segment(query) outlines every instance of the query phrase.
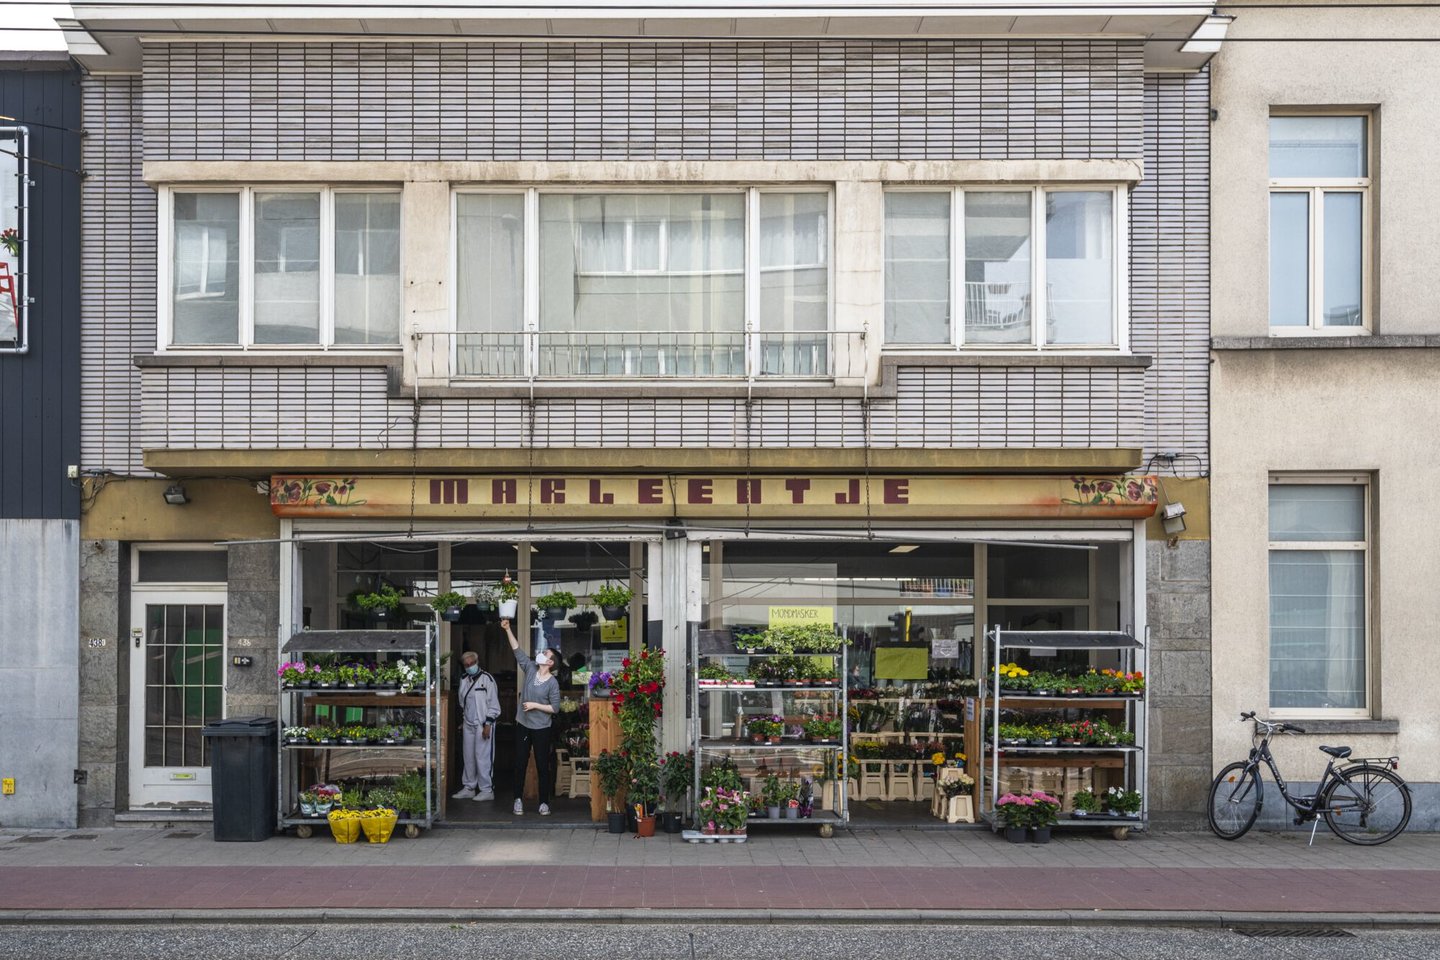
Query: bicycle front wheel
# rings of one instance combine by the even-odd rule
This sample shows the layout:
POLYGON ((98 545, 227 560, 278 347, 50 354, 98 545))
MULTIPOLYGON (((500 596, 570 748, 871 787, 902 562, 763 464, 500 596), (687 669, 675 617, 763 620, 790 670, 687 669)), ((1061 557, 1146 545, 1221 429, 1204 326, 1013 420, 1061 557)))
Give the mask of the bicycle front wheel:
POLYGON ((1207 818, 1211 830, 1222 839, 1233 840, 1243 836, 1254 824, 1260 811, 1263 799, 1262 788, 1257 769, 1246 762, 1237 761, 1223 768, 1210 787, 1207 809, 1207 818))
POLYGON ((1402 778, 1386 768, 1366 765, 1341 771, 1324 795, 1322 810, 1327 826, 1344 841, 1361 845, 1377 845, 1389 841, 1405 829, 1411 814, 1411 799, 1408 787, 1402 778))

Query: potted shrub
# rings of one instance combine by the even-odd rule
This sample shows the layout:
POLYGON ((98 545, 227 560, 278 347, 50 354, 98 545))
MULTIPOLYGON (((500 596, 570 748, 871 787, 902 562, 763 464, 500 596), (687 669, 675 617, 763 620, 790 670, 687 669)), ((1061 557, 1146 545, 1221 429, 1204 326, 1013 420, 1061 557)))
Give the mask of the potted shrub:
POLYGON ((1005 839, 1013 843, 1021 843, 1025 841, 1027 828, 1031 821, 1031 810, 1035 802, 1028 794, 1007 793, 996 801, 995 812, 997 818, 1003 826, 1005 839))
POLYGON ((782 809, 785 819, 799 819, 799 796, 800 788, 798 782, 791 780, 781 781, 779 792, 782 809))
POLYGON ((635 812, 637 834, 642 837, 651 837, 655 834, 657 812, 661 793, 659 764, 652 756, 644 757, 632 757, 627 802, 635 812))
POLYGON ((599 606, 605 619, 611 621, 620 619, 626 615, 628 606, 633 597, 633 591, 625 587, 615 584, 607 583, 591 596, 591 602, 599 606))
POLYGON ((1030 808, 1029 839, 1035 843, 1048 843, 1051 837, 1051 829, 1058 821, 1058 813, 1061 804, 1057 798, 1043 791, 1035 790, 1030 795, 1034 803, 1030 808))
POLYGON ((1079 790, 1073 796, 1072 801, 1074 809, 1071 814, 1072 818, 1081 819, 1099 812, 1101 808, 1100 800, 1092 790, 1079 790))
POLYGON ((540 597, 535 601, 546 619, 554 620, 563 619, 567 611, 576 605, 576 599, 573 593, 566 591, 554 591, 540 597))
POLYGON ((507 572, 494 586, 495 595, 498 611, 498 616, 502 619, 515 620, 517 612, 519 587, 507 572))
POLYGON ((442 620, 449 622, 458 622, 466 602, 465 597, 457 592, 449 591, 438 595, 431 600, 430 604, 442 620))
POLYGON ((394 613, 398 613, 402 604, 402 595, 392 585, 382 583, 377 590, 369 593, 356 593, 354 602, 363 611, 369 614, 376 620, 382 622, 387 620, 394 613))
POLYGON ((694 767, 694 756, 693 751, 682 753, 672 751, 661 759, 661 780, 668 809, 661 817, 661 829, 667 833, 680 833, 682 828, 684 798, 693 781, 694 767))
POLYGON ((599 780, 600 787, 605 800, 608 832, 614 834, 624 833, 625 828, 625 813, 619 809, 619 796, 629 777, 629 766, 627 758, 620 753, 606 750, 601 752, 594 762, 593 769, 599 780))
POLYGON ((780 819, 782 815, 781 783, 777 775, 768 775, 765 779, 762 791, 762 801, 769 819, 780 819))
POLYGON ((719 826, 717 818, 717 788, 708 785, 704 790, 704 794, 697 803, 697 821, 702 835, 714 835, 718 833, 719 826))

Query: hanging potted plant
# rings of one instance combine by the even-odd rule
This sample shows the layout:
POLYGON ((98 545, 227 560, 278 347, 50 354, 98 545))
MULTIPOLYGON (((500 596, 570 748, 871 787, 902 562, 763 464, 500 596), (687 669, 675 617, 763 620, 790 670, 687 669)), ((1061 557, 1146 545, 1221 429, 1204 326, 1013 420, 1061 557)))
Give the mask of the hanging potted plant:
POLYGON ((536 603, 545 618, 553 621, 563 619, 567 611, 576 605, 576 599, 573 593, 566 591, 554 591, 538 598, 536 603))
POLYGON ((498 608, 498 614, 501 619, 514 620, 517 615, 519 586, 507 572, 493 587, 498 608))
POLYGON ((624 812, 618 809, 620 793, 629 778, 629 766, 627 758, 618 752, 604 750, 596 758, 593 765, 605 802, 608 832, 614 834, 624 833, 626 818, 624 812))
POLYGON ((391 618, 391 614, 398 614, 402 604, 402 595, 391 585, 382 583, 376 591, 368 593, 357 593, 354 598, 357 606, 363 611, 369 614, 378 622, 383 622, 391 618))
POLYGON ((430 604, 443 621, 450 622, 459 622, 462 610, 466 604, 464 596, 458 592, 450 591, 438 595, 431 600, 430 604))
POLYGON ((473 602, 477 609, 482 615, 493 612, 496 608, 498 592, 495 584, 482 584, 475 587, 473 595, 473 602))
POLYGON ((604 617, 609 621, 619 620, 626 615, 628 606, 633 597, 633 591, 622 586, 608 583, 591 595, 591 602, 599 606, 604 617))

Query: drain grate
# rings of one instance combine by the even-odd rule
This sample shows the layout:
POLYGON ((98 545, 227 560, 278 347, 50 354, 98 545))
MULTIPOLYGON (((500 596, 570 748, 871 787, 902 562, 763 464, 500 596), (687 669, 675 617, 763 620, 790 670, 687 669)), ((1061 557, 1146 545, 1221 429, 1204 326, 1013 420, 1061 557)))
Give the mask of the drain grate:
POLYGON ((1233 928, 1235 933, 1254 938, 1346 938, 1355 936, 1352 932, 1343 928, 1315 925, 1281 925, 1273 926, 1239 927, 1233 928))
POLYGON ((39 843, 48 842, 55 838, 47 836, 23 836, 16 839, 14 842, 19 843, 39 843))
POLYGON ((173 831, 164 835, 164 838, 173 839, 193 839, 200 836, 199 832, 173 831))
POLYGON ((92 840, 97 839, 98 835, 92 834, 74 834, 65 836, 63 839, 70 840, 92 840))

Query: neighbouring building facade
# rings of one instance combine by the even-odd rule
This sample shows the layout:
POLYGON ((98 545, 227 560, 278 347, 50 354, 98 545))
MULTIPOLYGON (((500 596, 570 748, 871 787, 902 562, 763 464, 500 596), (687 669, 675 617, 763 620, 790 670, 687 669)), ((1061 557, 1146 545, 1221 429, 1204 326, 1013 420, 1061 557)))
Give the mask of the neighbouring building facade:
MULTIPOLYGON (((78 604, 81 499, 78 479, 69 479, 80 462, 80 277, 79 273, 80 123, 80 76, 65 51, 9 50, 15 36, 0 40, 0 686, 0 725, 8 732, 0 754, 0 775, 7 787, 0 795, 0 826, 60 827, 74 824, 80 754, 114 731, 80 727, 77 675, 91 666, 91 652, 80 638, 78 604)), ((104 688, 109 676, 102 672, 96 680, 104 688)))
MULTIPOLYGON (((364 625, 353 595, 389 584, 405 596, 404 621, 430 616, 426 597, 515 576, 523 606, 555 589, 575 593, 580 614, 540 628, 568 659, 601 666, 646 643, 680 653, 700 631, 764 625, 776 604, 826 610, 856 638, 855 685, 940 684, 983 676, 985 627, 1131 630, 1149 642, 1148 806, 1157 822, 1197 822, 1211 770, 1210 398, 1210 134, 1209 7, 1184 1, 1154 7, 1056 10, 996 18, 970 7, 940 16, 876 2, 821 13, 695 2, 643 21, 607 2, 561 13, 525 3, 484 11, 418 7, 409 20, 335 19, 322 8, 295 7, 292 19, 234 20, 220 4, 179 23, 147 8, 82 10, 74 53, 83 66, 82 342, 83 487, 79 636, 109 641, 86 654, 80 689, 80 824, 202 815, 209 795, 203 724, 223 714, 275 714, 279 645, 296 631, 364 625), (599 625, 588 598, 605 582, 634 588, 630 618, 599 625), (1184 502, 1185 529, 1164 534, 1156 508, 1184 502), (882 653, 918 639, 930 646, 922 658, 882 653)), ((473 649, 497 673, 509 655, 491 622, 445 625, 445 650, 473 649)), ((687 743, 686 656, 669 656, 665 749, 687 743)))
MULTIPOLYGON (((1432 164, 1431 80, 1440 64, 1428 43, 1348 43, 1331 39, 1411 38, 1435 28, 1434 12, 1382 7, 1357 14, 1282 3, 1272 9, 1243 11, 1214 67, 1213 184, 1213 341, 1214 759, 1217 768, 1248 750, 1248 727, 1236 722, 1242 710, 1258 710, 1303 726, 1307 735, 1287 738, 1275 748, 1287 777, 1314 783, 1323 769, 1322 744, 1350 745, 1356 757, 1396 755, 1413 790, 1412 829, 1435 829, 1440 714, 1428 690, 1438 671, 1425 634, 1439 603, 1431 584, 1436 557, 1420 507, 1440 468, 1435 439, 1440 328, 1428 294, 1438 255, 1433 244, 1418 242, 1432 206, 1425 183, 1432 164)), ((1262 815, 1277 827, 1290 819, 1283 802, 1272 795, 1262 815)))

